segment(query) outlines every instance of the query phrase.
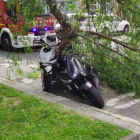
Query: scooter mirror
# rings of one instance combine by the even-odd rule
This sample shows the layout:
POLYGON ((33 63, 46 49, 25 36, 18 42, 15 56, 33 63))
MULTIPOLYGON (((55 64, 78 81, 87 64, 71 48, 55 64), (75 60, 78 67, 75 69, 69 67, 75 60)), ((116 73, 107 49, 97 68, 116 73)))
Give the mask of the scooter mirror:
POLYGON ((72 49, 72 45, 68 45, 67 48, 67 50, 72 49))

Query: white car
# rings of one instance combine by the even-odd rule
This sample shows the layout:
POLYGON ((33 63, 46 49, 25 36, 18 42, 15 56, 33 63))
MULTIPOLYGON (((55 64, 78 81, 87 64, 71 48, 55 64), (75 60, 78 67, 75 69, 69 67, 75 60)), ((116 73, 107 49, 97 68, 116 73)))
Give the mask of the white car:
MULTIPOLYGON (((83 17, 88 17, 88 13, 77 14, 75 13, 70 13, 66 14, 66 15, 70 21, 76 22, 75 18, 74 17, 75 15, 79 15, 83 17)), ((55 30, 62 28, 61 27, 61 25, 57 22, 55 22, 54 25, 55 30)))
POLYGON ((90 16, 83 21, 81 23, 80 29, 86 31, 90 31, 105 32, 123 32, 128 33, 130 29, 130 23, 128 21, 124 20, 122 20, 118 17, 114 15, 106 15, 104 16, 94 16, 92 17, 90 16))
MULTIPOLYGON (((102 32, 108 34, 110 32, 123 32, 128 33, 130 29, 130 23, 128 21, 124 20, 122 20, 118 17, 114 15, 97 15, 99 16, 95 15, 94 16, 90 15, 86 14, 88 13, 84 13, 80 16, 83 18, 78 18, 78 22, 80 22, 79 27, 81 30, 86 31, 102 32)), ((72 13, 74 14, 67 14, 67 17, 74 22, 77 21, 75 18, 73 18, 76 14, 72 13)), ((61 28, 60 24, 56 24, 55 27, 55 29, 61 28)))

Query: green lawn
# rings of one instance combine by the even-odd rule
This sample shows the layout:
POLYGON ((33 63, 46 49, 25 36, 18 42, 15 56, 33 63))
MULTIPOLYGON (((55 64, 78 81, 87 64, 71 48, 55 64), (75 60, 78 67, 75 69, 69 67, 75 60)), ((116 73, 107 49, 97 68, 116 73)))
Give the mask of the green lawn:
POLYGON ((0 140, 21 140, 19 139, 26 140, 117 140, 131 133, 128 130, 124 130, 120 128, 98 120, 94 120, 84 116, 81 116, 73 111, 69 110, 62 106, 56 103, 50 103, 44 100, 28 94, 22 92, 6 86, 0 84, 0 140))

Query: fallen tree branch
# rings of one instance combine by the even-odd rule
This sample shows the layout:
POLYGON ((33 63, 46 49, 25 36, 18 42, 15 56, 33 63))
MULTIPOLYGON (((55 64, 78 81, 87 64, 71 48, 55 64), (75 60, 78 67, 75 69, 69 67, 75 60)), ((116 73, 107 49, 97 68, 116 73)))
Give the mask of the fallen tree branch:
MULTIPOLYGON (((137 73, 131 69, 126 66, 122 63, 116 59, 112 57, 103 51, 99 45, 97 44, 99 43, 97 43, 93 40, 85 36, 78 34, 77 35, 91 41, 92 42, 98 46, 105 56, 106 58, 115 60, 115 61, 123 66, 129 70, 137 75, 137 73)), ((103 55, 99 53, 94 51, 94 53, 101 55, 103 55)))
POLYGON ((53 14, 60 24, 62 28, 62 33, 66 35, 64 36, 63 37, 63 38, 60 44, 59 45, 58 54, 57 52, 57 57, 59 57, 61 53, 64 49, 65 48, 67 43, 69 39, 71 39, 75 38, 76 34, 75 35, 76 29, 74 28, 73 30, 70 25, 67 21, 67 18, 63 16, 63 14, 59 11, 61 10, 58 10, 56 1, 55 0, 49 1, 51 0, 46 0, 47 3, 50 9, 52 14, 53 14))
POLYGON ((123 42, 116 39, 114 39, 106 35, 101 34, 101 33, 90 31, 89 30, 88 34, 91 34, 99 36, 114 42, 121 45, 122 46, 130 50, 135 51, 140 53, 140 49, 133 48, 128 46, 129 45, 124 44, 123 42))
MULTIPOLYGON (((130 61, 134 61, 132 59, 125 56, 117 51, 115 51, 115 50, 108 47, 100 43, 97 44, 109 50, 118 54, 126 59, 130 61)), ((140 62, 136 62, 139 63, 140 65, 140 62)))

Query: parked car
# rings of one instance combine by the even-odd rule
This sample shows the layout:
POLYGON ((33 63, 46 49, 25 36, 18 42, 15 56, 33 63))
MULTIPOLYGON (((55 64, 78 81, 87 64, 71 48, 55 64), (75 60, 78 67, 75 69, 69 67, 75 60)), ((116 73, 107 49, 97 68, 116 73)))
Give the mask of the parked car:
MULTIPOLYGON (((65 15, 67 16, 67 17, 70 21, 74 22, 78 21, 76 22, 81 22, 81 20, 76 18, 78 17, 77 16, 81 18, 85 17, 84 18, 85 21, 86 17, 88 17, 88 13, 77 14, 75 13, 69 13, 65 15)), ((61 27, 61 25, 56 21, 55 20, 54 26, 55 30, 62 28, 61 27)))
MULTIPOLYGON (((93 31, 100 32, 104 33, 109 34, 109 32, 123 32, 128 33, 130 29, 130 24, 129 22, 125 20, 121 20, 120 18, 115 15, 95 15, 91 16, 93 15, 89 15, 86 13, 84 13, 80 15, 82 17, 77 17, 76 18, 77 14, 68 14, 67 17, 74 22, 79 22, 79 28, 84 31, 93 31)), ((55 27, 56 29, 61 28, 60 24, 56 24, 55 27)))
POLYGON ((104 15, 98 16, 94 15, 93 17, 89 16, 83 21, 82 22, 80 28, 81 30, 88 31, 106 32, 108 35, 108 32, 123 32, 128 33, 130 29, 130 23, 128 21, 124 20, 122 20, 118 17, 114 15, 104 15))

